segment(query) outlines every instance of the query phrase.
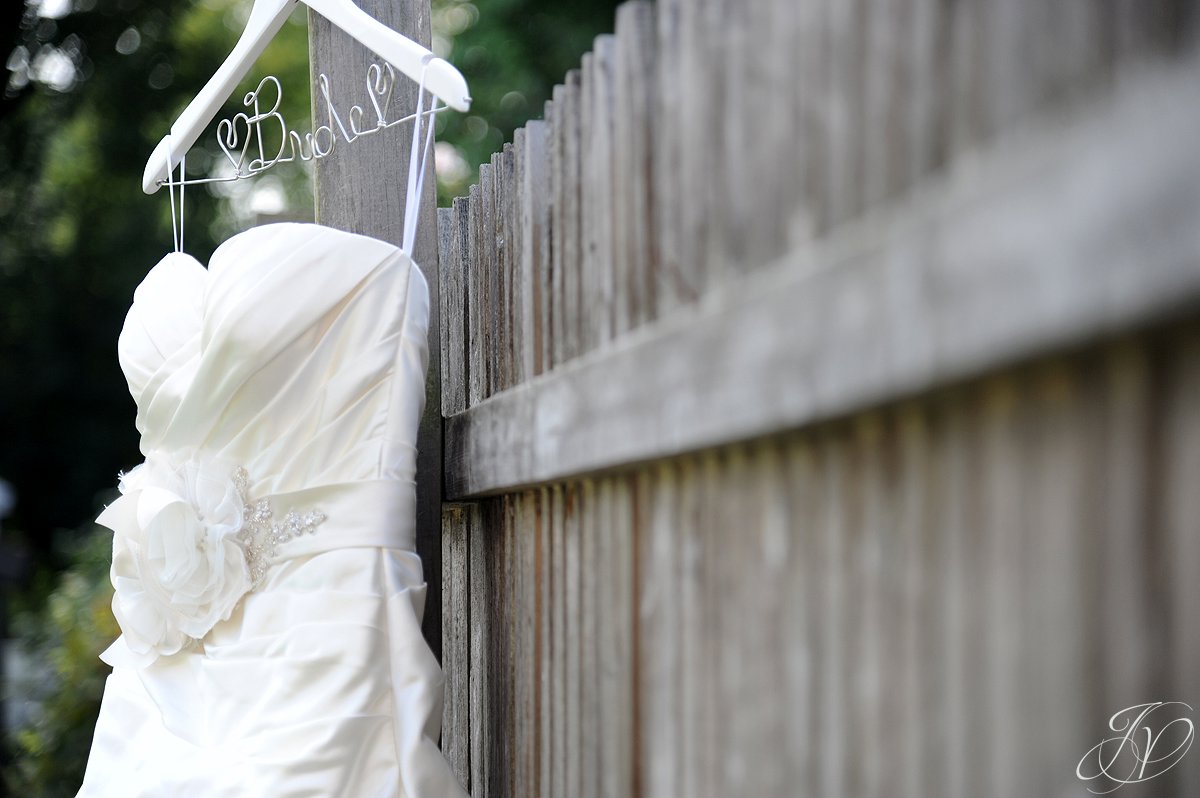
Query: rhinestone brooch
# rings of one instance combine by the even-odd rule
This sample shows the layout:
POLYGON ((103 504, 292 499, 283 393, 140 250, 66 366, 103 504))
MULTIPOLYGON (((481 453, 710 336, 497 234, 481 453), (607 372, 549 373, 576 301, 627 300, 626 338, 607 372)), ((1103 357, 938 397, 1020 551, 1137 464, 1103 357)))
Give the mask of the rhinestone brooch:
POLYGON ((303 513, 291 509, 280 522, 276 520, 269 501, 265 499, 249 500, 249 476, 244 467, 237 467, 233 480, 244 503, 244 523, 237 536, 243 541, 251 582, 251 590, 258 588, 263 580, 278 546, 303 535, 312 534, 326 518, 325 514, 316 509, 303 513))

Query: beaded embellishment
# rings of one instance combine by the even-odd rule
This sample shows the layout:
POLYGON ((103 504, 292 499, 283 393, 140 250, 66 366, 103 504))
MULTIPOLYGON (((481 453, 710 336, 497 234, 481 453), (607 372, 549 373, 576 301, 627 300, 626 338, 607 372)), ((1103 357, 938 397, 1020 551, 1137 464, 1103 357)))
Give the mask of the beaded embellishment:
POLYGON ((280 522, 275 519, 274 512, 268 499, 249 500, 249 476, 244 467, 238 467, 234 474, 233 480, 244 503, 244 523, 237 536, 243 541, 252 590, 260 586, 278 546, 303 535, 312 534, 327 517, 320 510, 314 509, 302 514, 291 509, 280 522))

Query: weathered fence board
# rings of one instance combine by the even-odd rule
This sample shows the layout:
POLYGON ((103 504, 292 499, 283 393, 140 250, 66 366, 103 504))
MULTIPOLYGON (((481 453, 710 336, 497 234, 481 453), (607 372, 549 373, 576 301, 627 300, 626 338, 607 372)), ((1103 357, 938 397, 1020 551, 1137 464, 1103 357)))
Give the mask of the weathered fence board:
MULTIPOLYGON (((447 590, 443 602, 444 621, 443 626, 442 666, 446 677, 444 694, 442 750, 464 788, 470 789, 470 734, 471 702, 470 683, 472 642, 471 638, 470 591, 462 589, 447 590)), ((467 503, 443 505, 442 558, 446 584, 456 586, 466 585, 470 577, 470 563, 468 557, 471 527, 478 524, 478 505, 467 503)))
MULTIPOLYGON (((443 360, 446 497, 445 528, 445 582, 468 596, 445 608, 448 690, 445 745, 475 795, 610 796, 836 795, 930 797, 1087 794, 1074 769, 1119 709, 1150 700, 1200 701, 1200 634, 1191 619, 1200 564, 1200 306, 1199 10, 1188 0, 1140 3, 827 0, 630 2, 530 125, 481 169, 480 184, 440 217, 443 270, 443 360)), ((1158 796, 1200 793, 1200 755, 1146 785, 1158 796)))

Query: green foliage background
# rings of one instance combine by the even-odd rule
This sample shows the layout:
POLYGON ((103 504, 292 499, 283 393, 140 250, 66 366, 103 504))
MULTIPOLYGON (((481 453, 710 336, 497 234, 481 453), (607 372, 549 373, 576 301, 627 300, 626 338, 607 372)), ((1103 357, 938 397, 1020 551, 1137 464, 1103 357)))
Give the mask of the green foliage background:
MULTIPOLYGON (((11 630, 40 664, 45 678, 28 688, 39 709, 32 723, 0 747, 5 780, 17 795, 74 795, 82 775, 106 667, 95 657, 115 636, 107 577, 110 537, 90 522, 115 487, 117 472, 140 462, 132 403, 116 359, 116 340, 136 284, 171 245, 170 208, 165 192, 147 197, 139 188, 145 159, 169 125, 226 56, 241 30, 252 0, 30 0, 0 9, 0 47, 7 56, 7 84, 0 102, 0 477, 14 486, 18 502, 13 515, 0 521, 0 558, 17 549, 26 552, 33 566, 19 584, 7 586, 11 630)), ((567 4, 541 0, 433 0, 434 49, 457 65, 468 79, 474 101, 470 115, 441 114, 437 137, 461 165, 458 173, 439 175, 439 200, 444 204, 474 181, 477 168, 528 119, 539 117, 552 87, 601 33, 611 30, 616 0, 579 0, 567 4)), ((267 73, 281 79, 287 120, 309 119, 306 11, 300 6, 220 115, 237 113, 239 97, 267 73)), ((243 197, 196 187, 187 193, 186 249, 205 263, 219 241, 247 224, 243 197)), ((311 214, 311 190, 304 169, 277 167, 271 174, 294 216, 311 214)), ((207 174, 221 156, 210 133, 188 155, 189 177, 207 174)))
POLYGON ((26 610, 17 617, 15 632, 29 658, 42 665, 29 677, 8 685, 9 700, 31 702, 37 706, 31 721, 12 734, 13 762, 4 770, 5 784, 13 795, 46 796, 73 796, 78 791, 90 746, 104 681, 110 669, 96 656, 120 633, 111 611, 112 590, 107 576, 111 553, 110 539, 103 534, 83 535, 68 552, 73 564, 58 576, 56 587, 39 607, 26 610))

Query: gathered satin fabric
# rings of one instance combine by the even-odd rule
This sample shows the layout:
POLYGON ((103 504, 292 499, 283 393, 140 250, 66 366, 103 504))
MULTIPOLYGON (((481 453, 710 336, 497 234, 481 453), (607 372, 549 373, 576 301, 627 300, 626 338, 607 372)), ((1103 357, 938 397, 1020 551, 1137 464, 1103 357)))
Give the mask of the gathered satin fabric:
MULTIPOLYGON (((429 298, 425 278, 404 251, 385 242, 316 225, 275 223, 230 238, 214 253, 207 270, 187 254, 171 253, 153 268, 138 288, 118 344, 119 359, 138 409, 136 423, 146 460, 234 464, 245 471, 250 499, 266 499, 276 518, 318 509, 324 516, 314 529, 273 549, 264 577, 209 631, 180 650, 150 659, 132 652, 127 632, 102 657, 112 665, 80 796, 402 796, 409 798, 465 795, 437 746, 442 710, 442 674, 420 631, 426 586, 413 545, 416 435, 424 404, 429 298)), ((119 528, 137 513, 124 495, 98 519, 119 528)))

